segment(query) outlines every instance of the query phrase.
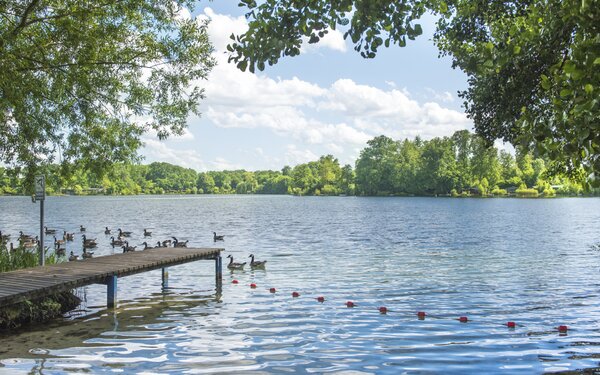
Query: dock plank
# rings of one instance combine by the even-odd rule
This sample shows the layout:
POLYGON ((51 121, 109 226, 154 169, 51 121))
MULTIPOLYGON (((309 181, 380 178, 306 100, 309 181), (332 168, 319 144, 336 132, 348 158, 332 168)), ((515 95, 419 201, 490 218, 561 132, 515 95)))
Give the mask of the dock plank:
POLYGON ((16 303, 26 299, 50 293, 67 290, 86 285, 98 283, 104 283, 108 276, 122 277, 152 270, 205 259, 215 259, 223 249, 215 248, 158 248, 152 249, 97 257, 45 266, 0 273, 0 306, 16 303))

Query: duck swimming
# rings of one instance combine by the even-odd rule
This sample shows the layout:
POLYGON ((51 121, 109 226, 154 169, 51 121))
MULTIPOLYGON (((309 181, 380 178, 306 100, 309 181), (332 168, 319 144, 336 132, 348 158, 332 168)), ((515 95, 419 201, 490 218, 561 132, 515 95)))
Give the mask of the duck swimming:
POLYGON ((267 261, 255 261, 255 258, 253 254, 248 255, 251 259, 250 266, 253 268, 264 268, 266 264, 267 261))
POLYGON ((247 262, 241 263, 234 263, 233 261, 233 257, 232 255, 228 255, 227 258, 230 258, 230 261, 228 265, 227 266, 228 269, 233 270, 242 270, 244 267, 246 263, 247 262))

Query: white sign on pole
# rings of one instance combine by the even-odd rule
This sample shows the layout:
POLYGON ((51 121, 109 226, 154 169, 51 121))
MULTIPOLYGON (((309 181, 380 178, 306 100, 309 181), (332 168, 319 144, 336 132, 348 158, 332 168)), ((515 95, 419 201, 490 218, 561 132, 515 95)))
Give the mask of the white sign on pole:
POLYGON ((34 180, 35 190, 35 199, 38 200, 44 200, 45 198, 45 176, 41 175, 37 175, 39 176, 35 176, 34 180))

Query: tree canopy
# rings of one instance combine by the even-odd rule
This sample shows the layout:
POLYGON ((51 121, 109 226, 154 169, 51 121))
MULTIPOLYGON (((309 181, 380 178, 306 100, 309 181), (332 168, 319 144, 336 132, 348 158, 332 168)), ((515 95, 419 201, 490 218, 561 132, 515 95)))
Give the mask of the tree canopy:
POLYGON ((428 11, 438 17, 435 41, 441 53, 451 55, 454 66, 463 70, 468 76, 468 89, 460 93, 468 116, 473 120, 476 132, 490 145, 493 140, 500 139, 522 146, 550 159, 550 169, 553 173, 566 172, 573 176, 588 177, 589 182, 600 184, 600 0, 519 0, 515 1, 439 0, 393 2, 384 0, 347 0, 325 1, 269 0, 258 3, 253 0, 241 0, 240 5, 248 8, 249 29, 244 35, 234 36, 229 48, 231 60, 242 70, 264 69, 266 64, 273 65, 282 57, 299 55, 302 42, 316 43, 331 29, 341 28, 364 58, 374 58, 381 46, 397 45, 402 47, 423 32, 417 20, 428 11))
POLYGON ((94 170, 101 170, 115 163, 133 159, 140 144, 140 135, 151 130, 161 139, 184 131, 188 114, 196 112, 198 103, 203 97, 203 91, 199 86, 199 80, 204 79, 214 64, 205 24, 182 16, 193 4, 193 0, 126 0, 120 1, 30 0, 24 1, 10 0, 0 2, 0 161, 11 165, 26 166, 28 171, 34 171, 37 165, 53 162, 58 156, 65 166, 79 163, 94 170))

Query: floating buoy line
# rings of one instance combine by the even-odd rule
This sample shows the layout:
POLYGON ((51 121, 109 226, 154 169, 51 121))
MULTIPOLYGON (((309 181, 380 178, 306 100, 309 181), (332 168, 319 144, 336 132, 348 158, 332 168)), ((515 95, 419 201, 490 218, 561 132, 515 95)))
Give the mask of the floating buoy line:
MULTIPOLYGON (((418 320, 426 320, 426 317, 430 319, 438 319, 436 320, 449 319, 446 317, 441 317, 429 314, 423 311, 419 311, 415 313, 418 320)), ((454 319, 462 323, 485 322, 487 321, 478 319, 473 320, 466 316, 460 316, 454 319)), ((566 325, 560 325, 553 328, 553 332, 557 332, 562 335, 566 335, 570 328, 566 325)), ((499 324, 513 330, 519 327, 523 327, 525 326, 509 320, 508 322, 500 323, 499 324)), ((394 313, 394 311, 385 306, 379 306, 377 309, 380 315, 387 315, 390 313, 394 313)), ((346 308, 353 309, 359 305, 356 302, 349 300, 345 302, 346 308)), ((319 303, 324 303, 327 299, 323 296, 319 296, 314 299, 319 303)), ((293 291, 290 296, 294 299, 298 298, 302 295, 297 291, 293 291)), ((274 294, 278 292, 277 288, 271 287, 266 289, 269 293, 274 294)), ((252 289, 257 289, 258 287, 256 283, 251 283, 247 285, 252 289)), ((238 279, 233 279, 231 283, 235 285, 239 284, 238 279)), ((543 332, 546 333, 552 333, 550 332, 543 332)))

